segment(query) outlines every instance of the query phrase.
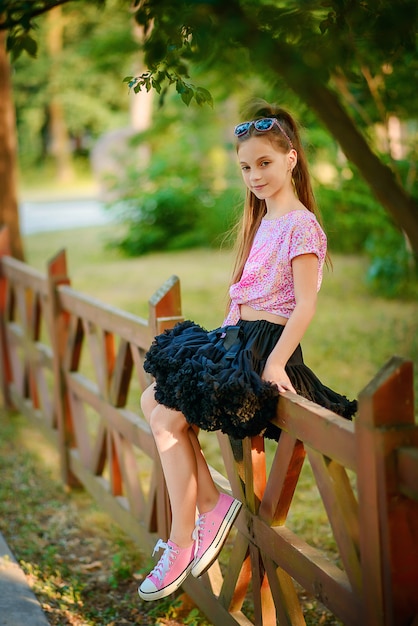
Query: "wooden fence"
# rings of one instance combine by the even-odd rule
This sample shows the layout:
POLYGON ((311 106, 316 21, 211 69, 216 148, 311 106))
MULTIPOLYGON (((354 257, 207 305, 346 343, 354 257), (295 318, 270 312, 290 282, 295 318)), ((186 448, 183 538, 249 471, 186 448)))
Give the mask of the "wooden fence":
MULTIPOLYGON (((183 587, 214 625, 300 626, 306 623, 300 599, 302 590, 316 598, 347 626, 418 626, 418 426, 414 423, 413 363, 394 356, 360 394, 358 418, 352 423, 290 392, 281 396, 275 422, 284 431, 267 463, 264 439, 259 436, 236 443, 223 435, 218 435, 224 470, 212 472, 219 487, 246 503, 219 559, 201 579, 188 578, 183 587), (335 542, 338 558, 333 559, 287 527, 287 519, 304 461, 310 463, 335 542)), ((150 382, 143 369, 143 357, 154 335, 182 319, 179 280, 172 276, 149 301, 149 321, 100 303, 71 287, 64 250, 48 263, 45 275, 10 257, 7 230, 0 232, 0 381, 5 407, 14 407, 38 426, 60 451, 63 482, 70 486, 83 485, 147 555, 158 537, 167 538, 170 521, 170 510, 162 472, 150 430, 139 411, 139 394, 150 382)))

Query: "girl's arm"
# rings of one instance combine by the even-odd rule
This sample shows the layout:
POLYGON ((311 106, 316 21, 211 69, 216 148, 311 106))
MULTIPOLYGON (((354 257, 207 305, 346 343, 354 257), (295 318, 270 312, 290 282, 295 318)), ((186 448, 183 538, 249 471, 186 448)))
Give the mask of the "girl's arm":
POLYGON ((313 253, 298 255, 292 261, 292 269, 294 281, 294 289, 296 305, 274 349, 268 357, 262 378, 277 384, 280 391, 295 391, 285 371, 285 366, 288 360, 300 342, 315 313, 317 297, 318 263, 318 257, 313 253))

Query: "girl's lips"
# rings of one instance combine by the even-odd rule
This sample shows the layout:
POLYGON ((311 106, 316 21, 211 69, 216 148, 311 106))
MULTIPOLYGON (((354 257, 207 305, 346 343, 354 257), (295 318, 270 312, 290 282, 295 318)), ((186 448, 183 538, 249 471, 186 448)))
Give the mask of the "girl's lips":
POLYGON ((259 185, 257 186, 253 186, 253 191, 258 191, 262 190, 265 186, 266 185, 259 185))

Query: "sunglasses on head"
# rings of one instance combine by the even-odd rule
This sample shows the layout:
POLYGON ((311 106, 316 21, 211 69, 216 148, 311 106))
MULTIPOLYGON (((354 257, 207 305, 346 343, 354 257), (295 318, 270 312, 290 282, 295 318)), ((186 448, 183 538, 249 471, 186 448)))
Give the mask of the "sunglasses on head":
POLYGON ((235 137, 241 137, 247 134, 252 126, 254 126, 255 130, 261 132, 265 132, 270 131, 275 124, 277 126, 287 140, 291 148, 293 148, 293 144, 289 137, 281 125, 276 118, 263 118, 255 120, 244 122, 237 125, 234 130, 235 137))

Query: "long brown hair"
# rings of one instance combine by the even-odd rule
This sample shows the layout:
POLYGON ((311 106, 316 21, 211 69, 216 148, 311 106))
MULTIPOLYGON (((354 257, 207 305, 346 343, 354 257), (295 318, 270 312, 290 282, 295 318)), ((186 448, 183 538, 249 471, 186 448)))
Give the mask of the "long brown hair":
MULTIPOLYGON (((306 156, 301 141, 297 122, 288 111, 262 100, 253 100, 247 106, 243 118, 250 121, 265 117, 276 118, 281 127, 275 125, 268 132, 258 131, 252 126, 244 136, 237 138, 237 150, 241 143, 254 136, 267 136, 273 145, 281 151, 287 154, 292 147, 297 151, 298 156, 297 163, 292 173, 294 188, 298 198, 307 209, 315 214, 321 224, 321 219, 312 188, 306 156)), ((241 277, 245 263, 247 259, 256 233, 263 217, 266 213, 266 202, 258 198, 247 188, 243 213, 234 230, 235 238, 235 262, 232 275, 231 284, 238 282, 241 277)))

